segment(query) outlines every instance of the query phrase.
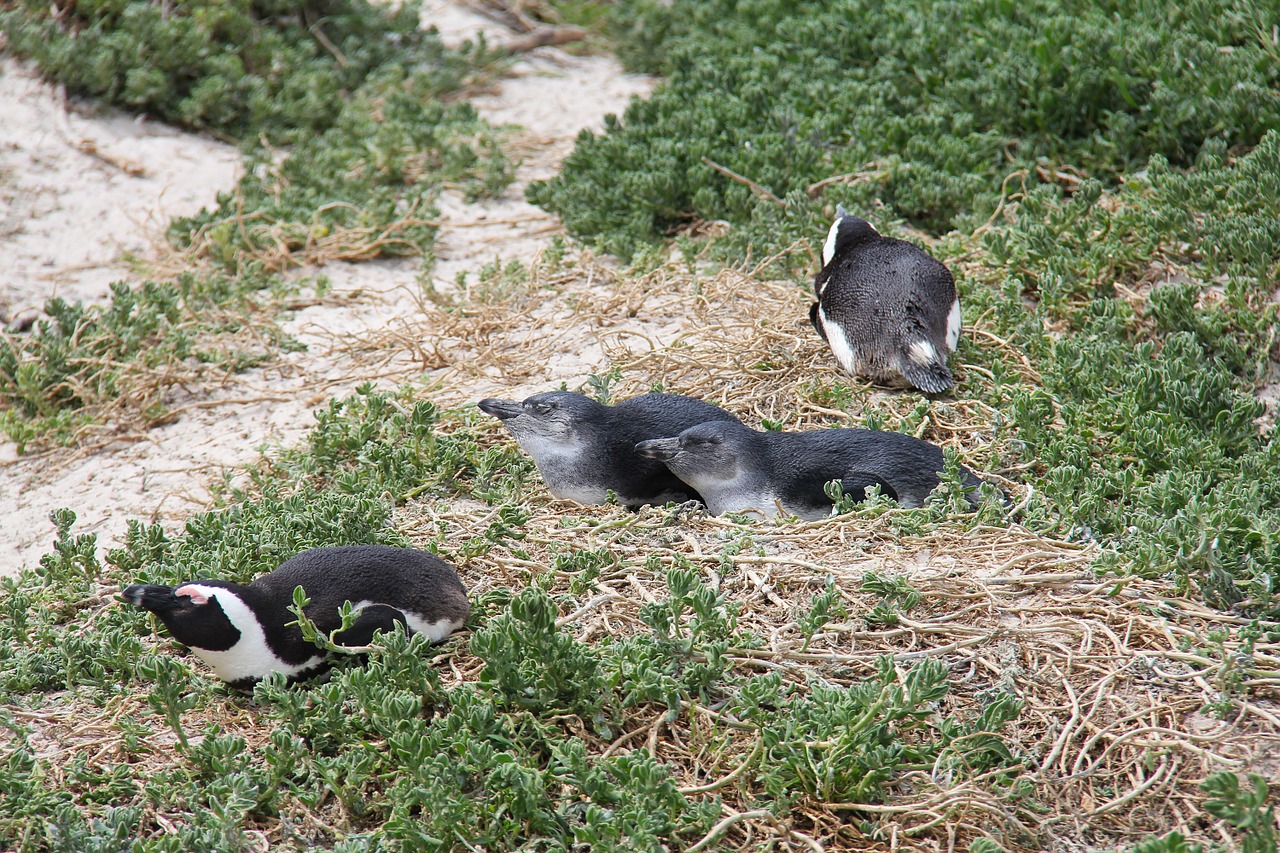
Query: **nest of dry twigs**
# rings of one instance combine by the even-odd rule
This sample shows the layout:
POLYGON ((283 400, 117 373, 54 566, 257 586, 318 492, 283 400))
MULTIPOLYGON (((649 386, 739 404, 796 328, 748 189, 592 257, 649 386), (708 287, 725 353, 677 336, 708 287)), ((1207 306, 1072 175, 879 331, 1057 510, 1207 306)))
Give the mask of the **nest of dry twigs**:
MULTIPOLYGON (((556 556, 576 549, 607 549, 617 558, 560 624, 583 643, 645 631, 639 608, 666 596, 665 571, 682 560, 697 566, 709 582, 740 605, 739 627, 764 639, 764 648, 730 650, 735 665, 747 671, 777 671, 798 682, 816 676, 841 684, 871 677, 876 659, 888 653, 903 668, 928 656, 947 663, 952 688, 942 713, 974 716, 994 691, 1013 691, 1026 706, 1003 736, 1024 762, 1034 796, 1020 800, 985 777, 959 782, 921 771, 900 778, 882 806, 805 803, 784 826, 753 808, 752 778, 739 772, 757 745, 749 729, 732 750, 700 750, 697 717, 721 719, 715 709, 698 707, 672 722, 664 708, 634 715, 614 742, 596 741, 593 749, 601 757, 641 746, 668 765, 686 794, 722 797, 727 815, 748 814, 719 840, 717 849, 761 849, 770 845, 858 850, 954 850, 994 831, 1005 844, 1020 837, 1031 850, 1057 837, 1056 849, 1080 849, 1092 840, 1133 839, 1178 829, 1193 837, 1230 841, 1206 826, 1200 781, 1222 769, 1270 773, 1280 742, 1280 710, 1275 706, 1277 646, 1257 647, 1256 660, 1274 673, 1248 682, 1253 695, 1222 720, 1204 710, 1220 693, 1219 678, 1230 664, 1195 649, 1209 633, 1233 621, 1187 600, 1169 598, 1156 581, 1100 581, 1089 568, 1097 548, 1054 540, 1013 525, 967 531, 947 527, 922 536, 895 536, 887 516, 872 520, 846 517, 812 523, 748 524, 701 516, 673 518, 663 509, 584 508, 556 501, 537 489, 518 557, 500 547, 480 558, 457 561, 473 592, 526 586, 534 576, 554 590, 568 591, 571 574, 548 579, 556 556), (861 618, 878 600, 860 587, 867 572, 906 576, 923 601, 892 628, 871 628, 861 618), (846 622, 829 624, 806 644, 796 620, 831 579, 836 583, 851 615, 846 622), (849 811, 878 815, 888 840, 864 837, 849 811), (725 543, 748 534, 756 546, 727 556, 725 543), (661 569, 645 565, 656 555, 661 569)), ((398 525, 412 540, 434 540, 443 520, 451 542, 482 536, 489 521, 482 507, 433 504, 406 508, 398 525)), ((458 683, 474 681, 483 664, 461 646, 442 663, 458 683)))
MULTIPOLYGON (((470 559, 449 545, 482 538, 495 510, 472 500, 411 502, 399 510, 394 523, 413 543, 443 542, 473 593, 525 587, 533 578, 553 593, 567 593, 578 579, 555 568, 555 557, 583 549, 606 549, 615 559, 560 618, 561 628, 586 643, 647 631, 638 614, 642 605, 667 597, 665 570, 687 560, 709 584, 739 604, 738 627, 762 639, 761 648, 729 650, 741 672, 775 671, 798 683, 814 676, 845 685, 872 676, 876 659, 887 654, 902 668, 929 657, 947 664, 951 691, 938 712, 972 719, 997 690, 1021 697, 1025 709, 1001 734, 1023 765, 1021 795, 989 775, 962 780, 918 769, 895 780, 883 804, 856 806, 802 800, 786 821, 758 808, 750 765, 759 739, 747 726, 729 749, 711 748, 699 732, 699 720, 734 725, 714 707, 691 706, 673 720, 664 707, 634 710, 612 742, 581 732, 595 757, 643 747, 668 766, 684 794, 721 798, 725 819, 698 849, 963 850, 976 838, 995 835, 1007 848, 1093 850, 1177 830, 1194 839, 1232 846, 1231 834, 1207 817, 1200 782, 1221 769, 1275 777, 1280 746, 1280 644, 1257 641, 1250 651, 1238 636, 1242 621, 1173 594, 1161 581, 1097 576, 1098 544, 1063 541, 1012 521, 967 529, 960 518, 903 535, 892 513, 857 513, 816 522, 742 522, 656 508, 584 507, 557 501, 538 483, 526 493, 526 537, 470 559), (906 578, 922 599, 889 628, 863 618, 879 600, 861 586, 868 572, 906 578), (851 615, 805 640, 797 619, 832 581, 851 615), (868 813, 881 821, 876 839, 863 834, 868 813)), ((521 275, 496 273, 455 292, 428 294, 419 316, 370 336, 333 339, 352 370, 422 371, 434 402, 458 407, 497 390, 506 396, 604 376, 615 400, 657 387, 714 401, 753 424, 767 418, 793 430, 847 422, 875 410, 889 427, 918 416, 917 435, 956 449, 965 463, 1001 484, 1019 506, 1034 496, 988 405, 965 399, 935 401, 920 417, 920 396, 877 389, 837 375, 831 357, 806 323, 808 296, 803 283, 770 280, 750 270, 702 270, 697 263, 673 262, 642 276, 626 276, 586 255, 572 261, 540 261, 521 275)), ((138 711, 125 704, 84 719, 40 721, 65 748, 109 749, 110 719, 138 711)), ((474 682, 483 664, 461 641, 437 659, 447 683, 474 682)), ((979 322, 965 346, 995 349, 1034 383, 1035 371, 979 322)), ((248 720, 218 720, 251 741, 268 736, 248 720)), ((290 820, 322 828, 325 820, 298 807, 290 820)), ((511 440, 495 421, 484 440, 503 444, 511 440)), ((976 367, 960 358, 952 364, 961 380, 976 367)))
MULTIPOLYGON (((1218 770, 1275 774, 1280 745, 1280 644, 1254 645, 1251 675, 1232 684, 1241 621, 1177 596, 1158 580, 1097 578, 1093 566, 1100 548, 1045 536, 1015 523, 967 530, 945 523, 929 534, 898 536, 888 515, 754 525, 701 516, 673 518, 661 509, 585 508, 555 501, 539 484, 529 495, 531 516, 519 558, 502 548, 460 565, 473 590, 525 586, 534 575, 545 585, 556 555, 578 548, 607 548, 618 560, 561 625, 584 642, 642 631, 638 609, 665 596, 664 569, 686 559, 742 606, 740 626, 765 639, 765 649, 735 652, 742 668, 780 671, 797 681, 814 674, 843 684, 869 676, 876 657, 890 653, 900 665, 929 656, 944 661, 952 674, 948 713, 976 713, 993 690, 1013 691, 1026 707, 1004 736, 1025 763, 1035 796, 1021 800, 979 778, 956 784, 921 772, 899 780, 885 805, 857 808, 887 820, 887 841, 865 838, 840 804, 807 803, 786 825, 752 808, 749 779, 737 772, 756 745, 748 732, 734 751, 700 752, 690 721, 709 708, 670 722, 662 711, 634 718, 622 738, 595 746, 601 756, 642 744, 671 767, 688 793, 723 798, 731 824, 715 844, 725 850, 780 846, 838 849, 964 849, 970 840, 997 830, 1000 838, 1067 850, 1179 830, 1196 839, 1231 844, 1226 830, 1206 817, 1199 782, 1218 770), (872 628, 860 619, 877 601, 860 586, 865 573, 906 576, 923 601, 891 629, 872 628), (795 619, 831 578, 853 614, 846 623, 829 625, 806 646, 795 619), (749 535, 757 547, 727 556, 725 540, 749 535), (663 569, 645 568, 656 555, 663 569)), ((768 418, 792 430, 841 423, 874 408, 889 428, 918 411, 920 396, 888 392, 836 376, 832 358, 807 324, 808 293, 802 282, 768 280, 753 272, 673 262, 641 277, 624 276, 585 255, 575 263, 539 263, 516 281, 493 279, 425 304, 422 328, 398 330, 396 342, 443 366, 430 396, 457 406, 495 389, 545 390, 561 378, 573 388, 608 364, 614 400, 657 388, 712 400, 752 423, 768 418), (844 405, 832 401, 834 384, 850 389, 844 405)), ((993 410, 979 401, 934 401, 914 432, 957 451, 967 464, 1001 483, 1018 504, 1032 497, 1010 450, 992 427, 993 410)), ((450 541, 482 536, 487 521, 482 507, 418 504, 403 509, 398 525, 413 540, 433 538, 444 520, 450 541)), ((1023 356, 978 322, 966 346, 994 349, 1032 383, 1039 377, 1023 356)), ((446 664, 460 681, 473 680, 481 664, 461 649, 446 664)), ((952 363, 959 377, 982 368, 960 360, 952 363)), ((494 423, 492 441, 510 440, 494 423)))

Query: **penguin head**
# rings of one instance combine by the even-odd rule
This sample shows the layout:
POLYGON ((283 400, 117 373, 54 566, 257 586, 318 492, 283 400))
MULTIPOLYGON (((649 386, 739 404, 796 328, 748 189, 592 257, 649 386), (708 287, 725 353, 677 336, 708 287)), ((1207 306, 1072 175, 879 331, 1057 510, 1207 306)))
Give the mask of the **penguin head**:
POLYGON ((824 269, 835 256, 850 247, 877 237, 879 233, 870 223, 861 218, 848 214, 842 206, 838 206, 835 219, 830 227, 822 252, 822 262, 824 269))
POLYGON ((557 391, 534 395, 521 402, 488 398, 477 403, 481 410, 500 419, 519 441, 530 440, 561 442, 573 442, 578 425, 598 420, 608 411, 607 407, 581 394, 557 391))
POLYGON ((751 431, 739 423, 727 421, 715 421, 689 427, 674 437, 641 441, 635 447, 636 454, 663 461, 672 472, 699 491, 718 482, 735 480, 739 474, 740 460, 744 439, 751 431))
POLYGON ((202 581, 173 587, 154 585, 131 585, 121 592, 122 600, 156 614, 166 626, 173 638, 195 650, 224 651, 234 647, 243 633, 228 615, 219 599, 225 597, 233 612, 245 611, 243 604, 233 591, 215 581, 202 581))

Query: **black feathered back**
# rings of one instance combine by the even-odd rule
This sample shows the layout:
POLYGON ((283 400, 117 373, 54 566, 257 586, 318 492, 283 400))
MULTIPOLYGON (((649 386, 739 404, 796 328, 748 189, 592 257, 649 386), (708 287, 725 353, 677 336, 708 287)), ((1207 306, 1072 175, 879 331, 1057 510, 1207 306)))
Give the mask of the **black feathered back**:
POLYGON ((381 545, 355 545, 311 549, 292 557, 270 573, 245 586, 231 587, 260 615, 269 641, 283 659, 296 662, 282 652, 296 648, 297 662, 315 653, 315 646, 304 642, 298 627, 284 628, 294 617, 289 612, 294 588, 301 585, 311 600, 304 611, 320 630, 330 633, 342 624, 337 612, 344 602, 374 601, 432 622, 444 619, 461 622, 470 611, 466 591, 455 569, 431 552, 381 545))
POLYGON ((700 423, 716 421, 740 422, 735 416, 714 405, 698 399, 673 394, 649 393, 623 401, 608 409, 609 439, 607 453, 610 460, 624 460, 625 464, 615 465, 619 478, 617 485, 610 487, 620 495, 647 497, 656 501, 662 495, 684 495, 685 499, 702 499, 699 495, 671 472, 662 462, 641 457, 634 452, 635 445, 643 440, 677 434, 687 428, 700 423))
MULTIPOLYGON (((939 475, 946 465, 941 448, 928 442, 900 433, 874 430, 845 428, 792 432, 767 432, 763 433, 774 472, 793 471, 793 482, 807 484, 804 491, 812 497, 811 484, 818 483, 819 487, 832 480, 865 480, 861 486, 883 483, 897 500, 908 505, 921 505, 940 481, 939 475)), ((963 468, 966 486, 973 490, 968 496, 971 506, 978 505, 974 493, 982 483, 968 468, 963 468)))

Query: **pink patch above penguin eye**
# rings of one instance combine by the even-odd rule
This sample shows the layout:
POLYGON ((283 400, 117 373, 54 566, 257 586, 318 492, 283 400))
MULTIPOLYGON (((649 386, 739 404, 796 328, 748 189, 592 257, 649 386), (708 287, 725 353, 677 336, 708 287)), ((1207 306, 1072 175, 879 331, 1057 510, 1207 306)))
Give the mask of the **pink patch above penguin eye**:
POLYGON ((189 597, 194 605, 200 606, 208 603, 209 597, 202 591, 194 586, 186 586, 175 589, 174 595, 181 597, 189 597))

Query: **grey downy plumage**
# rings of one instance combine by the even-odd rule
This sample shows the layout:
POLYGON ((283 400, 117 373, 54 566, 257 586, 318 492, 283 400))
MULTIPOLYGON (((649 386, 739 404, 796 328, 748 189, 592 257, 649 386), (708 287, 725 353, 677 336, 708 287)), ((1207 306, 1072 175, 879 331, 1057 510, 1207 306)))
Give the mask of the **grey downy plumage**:
POLYGON ((608 406, 575 392, 549 392, 531 396, 522 402, 490 398, 479 401, 479 409, 501 420, 525 452, 532 457, 553 496, 586 505, 605 504, 611 491, 624 506, 680 502, 701 497, 660 463, 637 455, 634 450, 636 443, 645 439, 673 435, 694 424, 719 420, 737 422, 736 417, 712 404, 680 395, 649 393, 608 406))
MULTIPOLYGON (((879 486, 884 495, 895 498, 905 507, 919 507, 940 481, 939 475, 945 466, 941 447, 901 433, 861 429, 824 429, 799 432, 759 432, 737 423, 706 423, 685 430, 676 436, 640 442, 635 450, 642 455, 662 460, 675 474, 701 493, 712 514, 744 511, 771 517, 785 512, 811 521, 829 515, 834 503, 824 490, 828 482, 840 481, 845 494, 861 500, 868 486, 879 486)), ((976 507, 981 482, 969 469, 963 469, 969 504, 976 507)))
POLYGON ((814 281, 816 301, 810 308, 811 323, 828 344, 842 368, 848 373, 891 384, 905 382, 928 393, 942 393, 955 384, 945 361, 957 346, 962 326, 960 307, 953 278, 948 268, 912 243, 880 235, 870 223, 839 208, 823 247, 823 266, 814 281))

